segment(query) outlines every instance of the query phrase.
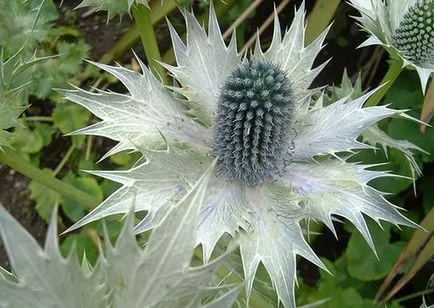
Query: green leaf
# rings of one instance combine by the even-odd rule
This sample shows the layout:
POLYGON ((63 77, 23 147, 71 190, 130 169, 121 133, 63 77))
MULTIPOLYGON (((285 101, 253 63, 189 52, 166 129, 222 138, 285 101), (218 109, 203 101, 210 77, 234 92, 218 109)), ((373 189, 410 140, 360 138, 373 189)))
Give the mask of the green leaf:
POLYGON ((343 256, 333 263, 326 259, 322 259, 327 268, 331 271, 332 275, 324 270, 320 270, 320 278, 314 287, 309 287, 305 285, 301 284, 300 297, 298 303, 299 305, 314 303, 323 300, 329 300, 319 307, 327 307, 331 308, 340 307, 372 307, 372 300, 368 300, 367 298, 372 298, 377 289, 377 285, 375 285, 355 279, 349 276, 347 269, 347 259, 343 256))
POLYGON ((10 145, 9 141, 12 136, 13 135, 6 130, 18 125, 17 119, 22 112, 24 108, 17 107, 11 106, 4 102, 0 101, 0 151, 2 148, 2 146, 8 146, 10 145))
POLYGON ((52 24, 58 15, 55 4, 50 0, 39 0, 17 1, 1 0, 0 3, 0 47, 5 47, 6 56, 10 56, 19 50, 25 44, 27 49, 33 51, 37 43, 43 39, 49 39, 49 34, 51 30, 52 24))
POLYGON ((391 103, 394 108, 401 109, 411 109, 415 110, 420 111, 422 104, 423 98, 423 94, 420 90, 420 85, 418 77, 415 71, 408 70, 404 70, 399 76, 397 80, 393 84, 385 96, 386 103, 391 103))
POLYGON ((130 151, 122 151, 124 152, 117 153, 109 157, 110 161, 117 165, 125 167, 130 167, 136 162, 137 162, 141 155, 141 153, 130 153, 130 151))
MULTIPOLYGON (((100 202, 103 200, 103 193, 97 182, 95 178, 88 176, 83 177, 81 176, 75 177, 70 171, 63 179, 63 181, 85 192, 98 198, 100 202)), ((86 209, 84 205, 80 204, 79 203, 64 196, 62 196, 60 200, 64 212, 74 223, 83 217, 86 209)))
POLYGON ((365 240, 358 231, 354 231, 350 238, 346 254, 348 265, 347 263, 347 268, 350 275, 355 278, 364 281, 378 280, 386 276, 393 266, 394 262, 399 255, 401 249, 405 246, 404 242, 389 243, 391 225, 384 223, 384 230, 371 221, 368 221, 368 225, 376 245, 376 251, 378 255, 378 259, 369 247, 365 240))
POLYGON ((412 279, 421 268, 431 260, 434 255, 434 239, 432 236, 432 231, 434 228, 434 208, 431 210, 422 221, 420 225, 425 229, 415 230, 413 236, 397 259, 393 267, 393 270, 389 273, 380 290, 383 291, 377 296, 381 296, 385 290, 389 290, 384 298, 389 299, 394 295, 412 279), (404 275, 396 282, 394 279, 399 271, 403 271, 404 275), (392 288, 389 288, 392 282, 393 282, 392 288))
MULTIPOLYGON (((74 131, 80 128, 84 127, 89 120, 90 114, 87 110, 82 107, 78 105, 66 102, 62 104, 58 104, 53 112, 52 116, 55 124, 59 129, 62 133, 66 134, 74 131)), ((73 136, 72 140, 74 145, 78 148, 81 148, 85 139, 85 136, 73 136)))
MULTIPOLYGON (((60 195, 53 191, 47 187, 35 181, 31 181, 30 186, 30 198, 36 202, 36 209, 39 215, 43 219, 48 222, 50 221, 51 214, 55 205, 59 200, 60 195)), ((53 171, 50 169, 43 169, 43 171, 49 174, 53 175, 53 171)))
POLYGON ((16 149, 29 154, 37 153, 41 150, 44 145, 44 140, 42 134, 37 130, 33 130, 20 126, 19 126, 14 129, 14 133, 13 137, 11 141, 12 146, 16 149))
POLYGON ((121 187, 121 184, 118 183, 107 179, 104 179, 101 184, 101 188, 103 192, 105 198, 106 198, 121 187))
POLYGON ((43 143, 43 146, 47 146, 51 143, 52 139, 53 128, 52 125, 51 125, 44 123, 37 122, 36 121, 34 130, 39 132, 38 133, 41 135, 43 143))
POLYGON ((56 62, 59 67, 60 72, 64 74, 74 74, 80 71, 83 59, 88 58, 90 48, 84 40, 79 40, 73 43, 67 42, 59 42, 57 47, 58 49, 59 57, 56 62))
POLYGON ((98 169, 93 160, 89 159, 90 160, 87 160, 83 158, 79 161, 78 168, 79 169, 77 173, 80 176, 88 176, 90 175, 86 172, 83 171, 88 170, 98 170, 98 169))
POLYGON ((85 252, 87 260, 92 264, 96 264, 95 263, 98 257, 98 249, 94 242, 88 234, 69 234, 66 238, 60 247, 60 250, 63 256, 66 257, 70 254, 73 247, 76 251, 72 252, 76 254, 80 261, 80 264, 85 252))
MULTIPOLYGON (((106 234, 111 240, 116 240, 119 235, 122 229, 122 223, 118 217, 108 217, 103 220, 103 222, 96 222, 95 225, 95 229, 100 236, 102 237, 105 235, 104 232, 108 232, 106 234), (104 229, 103 225, 104 227, 105 225, 105 231, 104 229)), ((114 243, 113 241, 111 242, 114 243)))

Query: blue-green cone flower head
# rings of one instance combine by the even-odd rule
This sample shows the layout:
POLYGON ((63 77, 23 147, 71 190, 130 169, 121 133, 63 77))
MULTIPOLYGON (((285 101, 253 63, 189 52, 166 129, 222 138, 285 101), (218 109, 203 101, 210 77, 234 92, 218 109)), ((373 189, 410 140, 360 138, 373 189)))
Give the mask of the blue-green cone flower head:
MULTIPOLYGON (((156 227, 168 210, 188 193, 208 167, 216 162, 208 183, 197 227, 197 244, 202 244, 204 260, 208 262, 219 239, 229 234, 239 245, 249 297, 257 268, 261 262, 268 272, 281 302, 287 307, 295 306, 294 290, 296 273, 296 256, 300 255, 321 267, 326 268, 307 243, 301 226, 307 220, 321 220, 334 232, 333 215, 345 217, 355 225, 374 250, 374 245, 365 221, 365 214, 377 222, 384 220, 396 224, 415 225, 400 214, 394 206, 384 198, 382 193, 368 185, 375 178, 394 175, 382 171, 366 170, 369 166, 347 162, 343 153, 372 147, 357 140, 360 135, 384 118, 403 115, 401 111, 382 106, 362 108, 372 91, 353 100, 349 95, 325 105, 322 94, 315 102, 311 95, 320 91, 309 87, 326 63, 313 67, 314 60, 321 51, 327 30, 308 46, 304 45, 305 17, 304 2, 296 12, 292 23, 282 36, 279 20, 275 15, 273 40, 269 48, 263 51, 258 40, 250 58, 239 53, 234 35, 228 45, 224 42, 212 5, 207 32, 192 14, 183 11, 187 27, 187 36, 185 44, 169 22, 169 26, 176 59, 176 66, 163 64, 181 86, 165 87, 139 59, 142 74, 125 68, 96 64, 119 79, 128 90, 127 94, 100 91, 95 93, 79 89, 64 92, 67 98, 85 107, 102 120, 75 133, 106 136, 119 143, 103 157, 127 150, 141 151, 145 158, 129 170, 113 171, 90 171, 96 175, 121 183, 121 187, 70 229, 76 229, 88 223, 110 215, 128 212, 133 203, 136 211, 146 211, 147 216, 134 227, 137 233, 156 227)), ((382 136, 385 144, 405 150, 411 155, 411 148, 382 136)), ((373 129, 367 138, 372 144, 377 141, 378 132, 373 129)))
POLYGON ((434 0, 350 0, 350 3, 359 10, 361 16, 356 18, 361 26, 372 36, 361 45, 365 46, 377 44, 382 45, 394 56, 402 59, 405 66, 409 66, 415 68, 420 76, 422 89, 425 92, 428 79, 434 70, 434 0))
POLYGON ((434 64, 434 1, 430 0, 423 0, 409 8, 400 22, 392 38, 397 49, 400 50, 405 58, 417 64, 424 65, 434 64))
POLYGON ((289 161, 289 156, 292 142, 290 134, 294 101, 289 80, 281 69, 277 65, 267 62, 253 60, 246 62, 233 70, 231 74, 224 83, 219 93, 216 118, 215 117, 213 143, 214 153, 218 158, 217 174, 231 180, 238 181, 243 184, 253 186, 261 184, 266 180, 270 181, 283 170, 285 161, 289 161))

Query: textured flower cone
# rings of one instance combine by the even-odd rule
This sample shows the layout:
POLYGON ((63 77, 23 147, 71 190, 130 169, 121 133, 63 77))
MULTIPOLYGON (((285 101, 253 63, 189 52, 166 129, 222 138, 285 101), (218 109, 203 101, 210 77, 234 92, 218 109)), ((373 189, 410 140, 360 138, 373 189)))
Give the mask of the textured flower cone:
POLYGON ((394 176, 386 172, 366 170, 369 166, 347 162, 340 153, 373 147, 356 140, 362 133, 377 122, 387 117, 404 115, 401 111, 380 107, 361 108, 372 92, 353 100, 348 96, 328 105, 323 104, 323 95, 316 102, 311 99, 312 94, 319 91, 308 89, 326 63, 313 69, 313 62, 322 48, 327 32, 322 33, 310 46, 304 46, 304 3, 296 12, 292 25, 282 36, 279 21, 275 16, 273 40, 268 50, 262 52, 259 40, 250 59, 244 58, 237 50, 234 36, 228 46, 223 40, 212 6, 207 33, 191 13, 184 12, 187 25, 187 43, 183 43, 174 29, 169 25, 177 66, 165 65, 182 87, 164 87, 141 62, 142 74, 119 67, 95 64, 118 78, 128 88, 129 94, 106 92, 91 93, 80 89, 64 92, 67 98, 87 108, 103 121, 80 130, 75 133, 105 136, 119 142, 106 156, 128 149, 141 151, 146 158, 128 171, 91 171, 96 175, 116 181, 124 185, 72 228, 76 229, 92 221, 117 213, 126 213, 134 203, 135 211, 147 211, 147 215, 135 228, 135 232, 142 232, 156 226, 170 207, 186 194, 209 165, 217 158, 217 164, 209 182, 198 223, 197 244, 203 244, 204 261, 208 261, 218 240, 225 234, 229 234, 240 246, 248 296, 251 291, 254 278, 259 262, 263 263, 269 274, 281 302, 288 307, 295 306, 294 289, 296 274, 296 255, 300 255, 323 268, 324 266, 305 240, 299 223, 311 219, 322 221, 335 233, 331 216, 338 215, 346 218, 356 226, 374 250, 374 246, 363 215, 369 216, 377 222, 383 220, 402 225, 416 226, 398 212, 380 193, 368 185, 370 180, 384 176, 394 176))
POLYGON ((417 70, 421 81, 422 90, 425 91, 428 80, 434 70, 434 0, 350 0, 350 3, 360 12, 361 16, 356 18, 362 28, 366 30, 371 36, 361 46, 378 45, 382 45, 388 50, 391 55, 402 59, 405 66, 410 66, 417 70))

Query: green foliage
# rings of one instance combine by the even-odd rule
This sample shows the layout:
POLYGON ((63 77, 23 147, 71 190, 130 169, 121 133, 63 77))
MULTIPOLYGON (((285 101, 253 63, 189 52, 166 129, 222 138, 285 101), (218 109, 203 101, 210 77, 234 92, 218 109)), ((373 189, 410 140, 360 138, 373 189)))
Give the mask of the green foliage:
POLYGON ((25 45, 27 50, 31 51, 35 50, 37 43, 42 38, 50 40, 52 31, 52 25, 58 16, 56 8, 51 0, 32 0, 20 1, 0 0, 0 47, 4 48, 6 59, 12 56, 25 45))
POLYGON ((11 57, 7 59, 4 59, 4 49, 0 49, 0 151, 2 146, 8 146, 11 135, 7 130, 18 125, 17 119, 24 110, 27 103, 26 99, 23 97, 23 93, 29 85, 30 80, 27 78, 26 74, 30 68, 40 62, 47 59, 45 58, 36 59, 34 56, 26 60, 23 59, 23 48, 21 48, 11 57))
MULTIPOLYGON (((30 88, 31 93, 42 99, 52 95, 53 88, 64 88, 68 82, 76 83, 76 81, 70 78, 81 71, 83 60, 88 57, 89 47, 81 38, 76 41, 74 42, 58 41, 54 46, 52 43, 46 44, 47 48, 40 51, 40 53, 49 55, 53 54, 57 54, 56 57, 42 63, 33 71, 32 78, 32 84, 30 88)), ((53 30, 58 38, 61 38, 63 34, 53 30)))
POLYGON ((90 264, 95 264, 98 258, 98 247, 89 235, 84 233, 85 234, 74 234, 68 235, 60 247, 60 250, 63 256, 66 257, 71 254, 77 254, 79 258, 79 262, 82 263, 84 259, 88 260, 90 264))
MULTIPOLYGON (((59 200, 59 195, 50 189, 43 185, 33 180, 30 184, 30 198, 36 202, 36 209, 40 217, 44 219, 45 221, 49 222, 53 209, 55 205, 59 200)), ((53 170, 45 168, 43 171, 52 175, 54 175, 53 170)))
MULTIPOLYGON (((88 121, 90 117, 90 113, 84 108, 78 105, 67 102, 58 104, 53 112, 52 116, 55 124, 63 134, 67 134, 85 126, 88 121)), ((72 141, 73 145, 77 148, 81 148, 85 139, 85 136, 72 136, 72 141)))
POLYGON ((377 280, 385 277, 392 267, 394 262, 397 258, 405 245, 405 242, 398 242, 390 243, 390 236, 391 224, 384 224, 383 229, 374 223, 370 223, 369 227, 376 246, 376 254, 375 256, 360 233, 354 230, 349 241, 346 253, 347 259, 347 269, 350 276, 362 281, 368 281, 377 280))
MULTIPOLYGON (((63 179, 63 181, 75 187, 96 197, 101 202, 103 199, 103 193, 100 187, 95 178, 88 176, 75 176, 69 171, 63 179)), ((60 199, 63 211, 68 218, 72 221, 75 222, 84 217, 85 212, 86 208, 82 205, 77 202, 70 199, 66 197, 62 196, 60 199)), ((90 208, 86 210, 91 210, 90 208)))

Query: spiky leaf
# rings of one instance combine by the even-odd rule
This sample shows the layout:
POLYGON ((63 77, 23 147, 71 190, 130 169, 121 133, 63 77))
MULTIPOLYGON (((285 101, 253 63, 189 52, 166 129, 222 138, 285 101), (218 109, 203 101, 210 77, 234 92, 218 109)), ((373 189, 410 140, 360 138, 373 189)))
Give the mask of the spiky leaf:
POLYGON ((129 12, 133 4, 140 4, 144 5, 148 7, 148 0, 83 0, 78 7, 92 7, 99 11, 107 11, 108 19, 110 19, 118 14, 121 18, 125 13, 129 13, 129 12))
MULTIPOLYGON (((17 282, 0 278, 0 306, 24 307, 145 307, 202 307, 202 298, 205 292, 209 292, 206 287, 210 282, 216 269, 220 266, 222 258, 206 265, 194 268, 190 267, 195 241, 197 219, 214 164, 212 164, 182 200, 172 208, 152 234, 144 251, 138 246, 133 231, 133 214, 130 215, 114 247, 106 235, 106 255, 100 255, 94 270, 89 266, 80 266, 75 250, 65 259, 61 256, 58 245, 57 233, 56 210, 53 214, 44 249, 26 232, 4 208, 0 207, 0 231, 17 282)), ((220 302, 230 306, 235 300, 240 288, 235 288, 214 302, 208 307, 219 307, 220 302)))

